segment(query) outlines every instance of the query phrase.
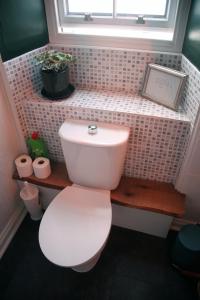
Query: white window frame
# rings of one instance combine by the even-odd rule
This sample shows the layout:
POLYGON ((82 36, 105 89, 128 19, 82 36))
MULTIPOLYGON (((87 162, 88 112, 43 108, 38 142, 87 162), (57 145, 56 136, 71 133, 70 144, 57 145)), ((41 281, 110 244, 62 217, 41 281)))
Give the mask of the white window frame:
MULTIPOLYGON (((139 15, 136 14, 132 16, 116 16, 115 0, 113 0, 113 17, 109 16, 103 16, 91 15, 92 19, 90 22, 86 21, 83 15, 68 14, 68 0, 57 0, 57 4, 59 16, 59 21, 61 26, 65 26, 69 24, 84 24, 89 23, 92 25, 96 24, 107 25, 135 26, 138 26, 137 22, 139 15)), ((165 16, 142 16, 145 22, 141 27, 152 27, 167 28, 171 28, 174 26, 174 22, 179 1, 180 0, 167 0, 167 6, 165 16)))
POLYGON ((135 49, 154 51, 170 52, 181 53, 184 37, 191 0, 171 0, 174 1, 179 1, 178 8, 176 14, 176 19, 175 24, 171 24, 170 27, 165 26, 159 27, 153 27, 149 25, 148 21, 143 25, 134 24, 134 21, 131 26, 126 24, 115 24, 117 25, 88 22, 83 21, 76 23, 69 21, 63 23, 63 18, 62 14, 59 10, 59 6, 57 5, 57 1, 63 1, 61 0, 45 0, 45 7, 46 11, 49 34, 50 43, 54 44, 73 45, 75 46, 92 47, 135 49))

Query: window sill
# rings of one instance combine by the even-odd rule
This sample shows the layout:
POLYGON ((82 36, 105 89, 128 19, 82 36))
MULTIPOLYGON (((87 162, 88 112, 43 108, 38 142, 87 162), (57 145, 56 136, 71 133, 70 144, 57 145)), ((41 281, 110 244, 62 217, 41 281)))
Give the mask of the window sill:
POLYGON ((61 27, 59 29, 59 33, 61 34, 72 35, 95 36, 93 37, 111 37, 122 38, 141 39, 152 40, 167 41, 172 42, 173 40, 173 30, 171 29, 166 29, 148 28, 134 27, 134 28, 130 26, 123 27, 119 26, 100 26, 96 25, 91 27, 92 26, 82 25, 67 25, 69 26, 61 27))
POLYGON ((174 46, 174 33, 172 29, 143 28, 139 27, 135 28, 131 27, 102 26, 92 26, 74 25, 69 24, 68 26, 58 28, 58 32, 50 36, 50 42, 53 44, 63 44, 84 46, 101 47, 119 48, 134 49, 141 49, 153 51, 172 52, 179 52, 181 51, 174 46))

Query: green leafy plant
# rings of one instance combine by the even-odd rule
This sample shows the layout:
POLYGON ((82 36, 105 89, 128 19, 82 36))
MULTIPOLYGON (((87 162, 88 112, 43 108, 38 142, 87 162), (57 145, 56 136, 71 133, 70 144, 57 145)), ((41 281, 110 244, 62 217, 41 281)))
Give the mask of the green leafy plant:
POLYGON ((35 57, 39 65, 40 64, 41 65, 41 69, 45 71, 52 71, 59 72, 63 70, 71 63, 75 61, 75 59, 71 54, 60 52, 54 50, 50 50, 40 54, 35 57))

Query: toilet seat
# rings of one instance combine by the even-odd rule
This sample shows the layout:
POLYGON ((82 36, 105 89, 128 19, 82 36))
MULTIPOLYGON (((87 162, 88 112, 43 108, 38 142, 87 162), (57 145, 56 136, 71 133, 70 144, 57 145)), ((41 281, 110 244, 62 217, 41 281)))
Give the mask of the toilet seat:
POLYGON ((67 187, 56 196, 47 209, 41 221, 39 232, 39 244, 44 255, 52 262, 58 265, 68 267, 73 267, 85 263, 94 257, 103 247, 106 241, 110 231, 111 225, 112 214, 110 196, 110 191, 88 188, 75 185, 71 185, 73 186, 67 187))

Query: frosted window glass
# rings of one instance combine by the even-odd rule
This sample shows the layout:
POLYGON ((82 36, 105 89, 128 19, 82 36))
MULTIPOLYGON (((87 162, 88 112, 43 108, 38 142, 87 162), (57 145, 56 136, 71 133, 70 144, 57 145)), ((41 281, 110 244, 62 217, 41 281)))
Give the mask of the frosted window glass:
POLYGON ((94 13, 101 14, 112 14, 113 8, 113 1, 111 0, 100 0, 102 1, 96 0, 68 0, 69 12, 72 13, 91 13, 96 14, 94 13))
POLYGON ((133 1, 127 0, 118 0, 116 1, 117 9, 117 13, 120 14, 128 14, 155 15, 165 15, 165 10, 167 2, 166 0, 150 0, 152 1, 146 0, 133 1))

